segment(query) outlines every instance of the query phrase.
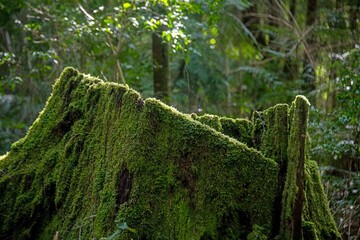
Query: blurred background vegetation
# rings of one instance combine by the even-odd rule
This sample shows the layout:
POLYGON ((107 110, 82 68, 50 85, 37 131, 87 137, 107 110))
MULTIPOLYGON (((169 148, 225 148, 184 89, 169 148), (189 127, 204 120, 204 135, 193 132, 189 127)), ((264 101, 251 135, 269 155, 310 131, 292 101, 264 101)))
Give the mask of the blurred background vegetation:
POLYGON ((42 109, 51 92, 52 85, 64 67, 70 66, 108 81, 124 83, 137 90, 145 97, 159 97, 182 112, 209 113, 234 117, 249 118, 254 110, 261 110, 279 103, 290 103, 297 94, 304 94, 312 103, 309 126, 311 138, 311 157, 321 165, 324 186, 330 200, 330 205, 344 239, 360 239, 360 81, 360 0, 259 0, 255 1, 239 0, 90 0, 0 0, 0 154, 7 153, 12 143, 22 137, 42 109))

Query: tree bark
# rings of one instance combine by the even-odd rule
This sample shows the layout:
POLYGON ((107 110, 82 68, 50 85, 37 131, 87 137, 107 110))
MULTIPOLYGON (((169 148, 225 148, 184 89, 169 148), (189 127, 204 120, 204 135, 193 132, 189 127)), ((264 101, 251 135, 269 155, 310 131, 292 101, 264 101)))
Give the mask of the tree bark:
POLYGON ((164 42, 161 36, 162 30, 165 28, 159 28, 159 31, 152 33, 152 43, 153 65, 153 70, 154 92, 154 96, 166 102, 169 97, 169 89, 170 75, 169 64, 168 43, 164 42))

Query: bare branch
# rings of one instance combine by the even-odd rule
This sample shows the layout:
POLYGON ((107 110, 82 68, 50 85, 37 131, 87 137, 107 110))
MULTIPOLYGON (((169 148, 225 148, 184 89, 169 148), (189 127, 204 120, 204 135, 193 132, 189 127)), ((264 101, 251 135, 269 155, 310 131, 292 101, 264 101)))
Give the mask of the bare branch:
POLYGON ((95 18, 89 14, 81 4, 77 1, 77 3, 81 11, 85 14, 88 19, 92 21, 96 19, 95 18))

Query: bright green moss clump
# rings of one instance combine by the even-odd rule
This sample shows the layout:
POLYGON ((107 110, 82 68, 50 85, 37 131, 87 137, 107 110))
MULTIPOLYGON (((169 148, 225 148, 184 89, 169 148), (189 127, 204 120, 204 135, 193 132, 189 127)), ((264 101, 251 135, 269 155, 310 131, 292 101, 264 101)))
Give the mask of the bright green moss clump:
POLYGON ((201 116, 197 116, 197 115, 193 113, 192 115, 191 113, 191 117, 196 120, 216 130, 217 131, 222 132, 222 126, 220 121, 220 117, 215 115, 206 114, 201 116))
MULTIPOLYGON (((56 82, 52 94, 45 107, 24 138, 14 144, 8 154, 0 157, 0 239, 51 239, 55 236, 60 239, 98 239, 112 235, 121 226, 127 225, 136 231, 122 231, 118 239, 273 239, 278 233, 278 227, 274 227, 275 216, 280 214, 281 203, 279 196, 283 186, 280 169, 285 166, 288 157, 286 124, 287 118, 287 105, 279 105, 263 113, 265 132, 258 128, 263 122, 257 120, 253 123, 243 119, 233 119, 209 115, 200 116, 183 114, 155 99, 142 99, 139 94, 125 86, 106 82, 80 73, 68 67, 56 82), (270 148, 270 141, 275 141, 274 149, 270 148)), ((320 239, 338 235, 334 224, 322 224, 327 219, 331 219, 320 184, 316 166, 310 163, 306 169, 304 228, 307 234, 314 234, 320 239)))
POLYGON ((226 117, 221 117, 214 115, 207 114, 200 116, 195 115, 194 113, 190 115, 194 119, 214 129, 219 132, 220 132, 241 142, 246 144, 247 146, 251 147, 253 146, 252 137, 251 132, 252 134, 252 124, 249 120, 243 119, 234 119, 226 117))

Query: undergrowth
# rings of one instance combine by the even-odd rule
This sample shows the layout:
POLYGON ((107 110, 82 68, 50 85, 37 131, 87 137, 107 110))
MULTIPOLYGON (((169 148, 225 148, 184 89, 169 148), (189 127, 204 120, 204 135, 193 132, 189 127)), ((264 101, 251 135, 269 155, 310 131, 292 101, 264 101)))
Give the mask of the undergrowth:
POLYGON ((322 167, 322 180, 327 197, 329 201, 329 206, 333 214, 339 230, 344 240, 356 240, 360 239, 360 172, 354 172, 346 171, 328 167, 322 167))

